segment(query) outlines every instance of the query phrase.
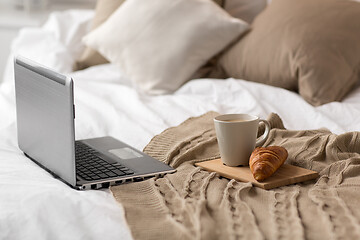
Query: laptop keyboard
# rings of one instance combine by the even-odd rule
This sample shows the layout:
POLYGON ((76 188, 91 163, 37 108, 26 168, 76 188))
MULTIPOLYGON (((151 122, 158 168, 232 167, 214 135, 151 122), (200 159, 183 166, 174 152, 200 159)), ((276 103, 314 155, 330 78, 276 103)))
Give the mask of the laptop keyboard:
POLYGON ((96 155, 97 151, 88 146, 82 142, 76 141, 75 144, 76 173, 82 178, 88 181, 100 180, 101 179, 114 178, 134 174, 134 172, 128 168, 124 166, 119 164, 120 163, 112 164, 108 163, 107 161, 96 155))

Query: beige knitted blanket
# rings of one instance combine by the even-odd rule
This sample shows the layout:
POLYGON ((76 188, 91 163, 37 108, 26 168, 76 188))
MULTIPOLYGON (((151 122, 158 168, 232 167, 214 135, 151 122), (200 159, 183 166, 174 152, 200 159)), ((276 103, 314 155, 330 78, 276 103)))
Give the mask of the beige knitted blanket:
POLYGON ((212 119, 218 113, 210 112, 202 116, 189 119, 177 127, 169 128, 159 135, 154 137, 144 150, 150 155, 176 168, 177 172, 164 177, 135 183, 111 187, 114 196, 124 207, 127 221, 135 239, 292 239, 360 239, 360 132, 353 132, 340 135, 335 135, 325 129, 301 131, 291 131, 285 129, 280 118, 275 114, 271 114, 268 119, 272 127, 269 138, 263 146, 278 145, 285 147, 289 153, 287 163, 318 171, 321 176, 314 181, 269 190, 265 190, 255 187, 250 184, 222 178, 216 174, 205 171, 193 165, 194 162, 217 158, 219 154, 212 119))

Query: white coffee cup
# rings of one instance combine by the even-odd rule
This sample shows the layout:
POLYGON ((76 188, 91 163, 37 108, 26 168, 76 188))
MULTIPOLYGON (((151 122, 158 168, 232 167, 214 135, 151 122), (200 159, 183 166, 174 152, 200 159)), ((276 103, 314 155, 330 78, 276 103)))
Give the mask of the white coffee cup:
POLYGON ((268 121, 261 119, 257 116, 246 114, 224 114, 226 115, 221 115, 214 118, 214 122, 221 158, 223 163, 228 166, 245 166, 249 165, 249 159, 251 154, 255 147, 263 144, 268 137, 270 129, 270 125, 268 121), (265 130, 263 135, 257 138, 258 128, 261 122, 265 124, 265 130))

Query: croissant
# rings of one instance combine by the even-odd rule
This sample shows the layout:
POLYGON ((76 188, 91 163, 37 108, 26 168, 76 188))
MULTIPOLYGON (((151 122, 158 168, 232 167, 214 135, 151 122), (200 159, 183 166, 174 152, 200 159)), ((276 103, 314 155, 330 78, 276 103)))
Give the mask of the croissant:
POLYGON ((252 153, 250 157, 249 163, 251 171, 254 177, 258 181, 262 181, 267 178, 274 174, 277 169, 284 163, 288 156, 288 152, 284 147, 277 146, 264 147, 266 148, 260 147, 256 148, 252 153))

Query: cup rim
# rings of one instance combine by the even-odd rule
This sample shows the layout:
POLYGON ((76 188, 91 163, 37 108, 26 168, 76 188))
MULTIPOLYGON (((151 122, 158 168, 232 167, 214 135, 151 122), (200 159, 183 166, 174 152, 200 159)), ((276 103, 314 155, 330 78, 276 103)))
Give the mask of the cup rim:
POLYGON ((240 122, 229 122, 229 120, 239 119, 243 120, 239 123, 244 122, 250 122, 255 121, 260 119, 258 116, 250 114, 242 113, 238 114, 224 114, 217 116, 214 118, 214 122, 219 122, 229 124, 233 124, 238 123, 240 122))

